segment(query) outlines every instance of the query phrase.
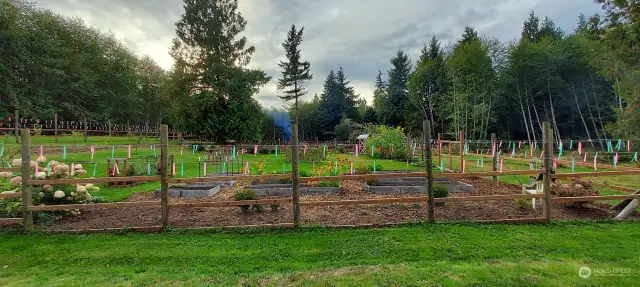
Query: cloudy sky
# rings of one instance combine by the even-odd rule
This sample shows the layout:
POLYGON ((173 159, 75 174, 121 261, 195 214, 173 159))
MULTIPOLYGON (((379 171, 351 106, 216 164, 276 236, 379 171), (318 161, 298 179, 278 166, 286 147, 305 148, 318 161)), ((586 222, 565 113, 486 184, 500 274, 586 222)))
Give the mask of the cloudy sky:
MULTIPOLYGON (((371 103, 374 79, 379 68, 385 73, 389 67, 389 59, 397 49, 406 50, 415 62, 418 57, 420 49, 431 36, 436 35, 446 44, 460 36, 465 25, 470 25, 483 34, 507 41, 518 37, 524 20, 532 9, 541 17, 549 16, 564 30, 573 30, 579 13, 590 15, 601 9, 591 0, 364 0, 239 0, 239 10, 249 23, 245 32, 249 42, 257 48, 249 67, 262 69, 276 79, 280 74, 277 64, 284 56, 281 44, 291 24, 305 27, 302 48, 303 58, 310 61, 314 78, 308 85, 309 97, 321 93, 323 81, 329 70, 342 66, 356 91, 371 103)), ((168 53, 171 41, 175 34, 175 23, 183 13, 182 0, 34 0, 39 6, 63 15, 82 18, 88 25, 104 31, 110 30, 138 55, 148 54, 167 70, 172 67, 172 59, 168 53)), ((278 99, 275 80, 263 87, 257 97, 264 106, 282 107, 282 102, 278 99)))

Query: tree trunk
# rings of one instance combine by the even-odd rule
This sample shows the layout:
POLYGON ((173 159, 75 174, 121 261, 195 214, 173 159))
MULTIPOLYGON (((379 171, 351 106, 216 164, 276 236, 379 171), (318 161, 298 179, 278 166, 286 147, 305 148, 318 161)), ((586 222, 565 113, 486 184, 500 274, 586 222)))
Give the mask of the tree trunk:
MULTIPOLYGON (((601 128, 603 132, 603 137, 605 141, 605 143, 608 139, 606 133, 601 117, 600 110, 596 93, 595 94, 595 89, 593 83, 593 79, 591 75, 592 94, 593 93, 595 100, 597 112, 601 128)), ((602 143, 601 144, 602 146, 602 143)), ((603 148, 604 150, 604 147, 603 148)))
POLYGON ((572 88, 574 96, 575 101, 576 103, 576 107, 578 111, 582 121, 583 125, 585 129, 586 135, 587 133, 588 138, 592 138, 591 137, 589 133, 587 125, 580 108, 578 99, 576 91, 574 86, 572 83, 572 88))
POLYGON ((556 120, 553 105, 551 92, 550 87, 549 79, 547 79, 547 85, 549 98, 551 114, 554 127, 554 133, 556 137, 556 140, 560 141, 561 138, 560 137, 559 131, 556 120))
MULTIPOLYGON (((533 124, 533 120, 531 115, 529 101, 529 97, 527 96, 527 92, 525 88, 525 101, 527 105, 527 113, 529 117, 529 121, 531 132, 533 139, 534 142, 536 142, 536 134, 535 129, 533 124)), ((539 120, 537 112, 535 109, 535 104, 533 104, 534 110, 536 112, 536 116, 538 120, 538 124, 540 123, 539 120)), ((533 145, 532 147, 529 148, 533 148, 533 145)))
MULTIPOLYGON (((295 113, 294 120, 292 126, 292 184, 294 220, 294 227, 299 227, 301 222, 300 213, 300 204, 299 199, 300 193, 299 189, 298 168, 299 159, 298 148, 298 97, 296 94, 295 99, 295 105, 294 109, 295 113)), ((297 90, 297 85, 295 85, 295 90, 297 90)))
MULTIPOLYGON (((584 83, 583 84, 583 91, 588 110, 592 123, 597 138, 600 139, 600 134, 595 121, 589 102, 588 97, 584 83)), ((605 149, 601 140, 598 140, 602 149, 605 149)), ((592 148, 595 148, 593 141, 591 141, 592 148)), ((591 139, 590 136, 589 139, 591 139)))
POLYGON ((519 83, 518 85, 518 91, 519 101, 523 118, 526 131, 527 135, 528 141, 531 142, 531 138, 530 134, 529 127, 525 113, 522 101, 521 92, 520 94, 519 83))

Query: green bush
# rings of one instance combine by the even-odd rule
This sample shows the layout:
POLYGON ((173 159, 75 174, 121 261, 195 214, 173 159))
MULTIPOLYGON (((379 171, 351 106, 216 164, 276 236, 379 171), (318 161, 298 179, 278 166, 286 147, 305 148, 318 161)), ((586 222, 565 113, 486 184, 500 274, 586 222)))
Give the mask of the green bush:
POLYGON ((261 154, 270 154, 271 152, 271 150, 265 147, 261 147, 258 149, 258 153, 261 154))
POLYGON ((342 154, 346 153, 346 149, 345 146, 341 145, 340 144, 337 148, 337 152, 340 154, 342 154))
MULTIPOLYGON (((444 198, 448 197, 448 188, 445 186, 441 184, 433 184, 433 190, 435 199, 436 198, 444 198)), ((436 205, 441 206, 445 205, 447 203, 445 202, 436 202, 436 205)))
POLYGON ((526 198, 521 198, 514 201, 518 209, 523 210, 527 210, 531 208, 532 207, 531 200, 526 198))
POLYGON ((340 182, 338 181, 322 181, 317 184, 318 187, 340 187, 340 182))
POLYGON ((357 173, 357 174, 361 175, 362 174, 371 174, 373 170, 372 167, 373 166, 361 165, 355 169, 357 173))
MULTIPOLYGON (((257 196, 255 192, 251 189, 243 189, 239 190, 235 193, 234 198, 236 201, 251 200, 256 200, 257 196)), ((252 205, 243 205, 239 206, 243 212, 248 212, 251 206, 252 205)))

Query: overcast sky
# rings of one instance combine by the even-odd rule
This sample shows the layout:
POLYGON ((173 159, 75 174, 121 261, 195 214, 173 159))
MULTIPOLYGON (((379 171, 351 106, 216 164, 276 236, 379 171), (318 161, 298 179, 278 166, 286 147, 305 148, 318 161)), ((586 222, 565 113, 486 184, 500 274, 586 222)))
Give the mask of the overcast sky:
MULTIPOLYGON (((249 43, 257 48, 249 67, 262 69, 275 78, 255 96, 265 106, 282 107, 282 102, 277 98, 276 81, 280 74, 277 64, 284 56, 281 45, 291 24, 305 27, 302 48, 302 60, 309 60, 314 78, 308 85, 309 97, 321 93, 323 82, 329 70, 342 67, 357 92, 371 103, 374 79, 379 68, 385 73, 390 67, 389 60, 398 49, 403 49, 410 55, 414 64, 422 46, 434 35, 438 36, 444 45, 460 36, 465 25, 470 25, 483 34, 507 41, 519 37, 523 23, 532 9, 541 19, 548 15, 565 31, 573 30, 579 13, 590 15, 601 9, 591 0, 370 0, 239 0, 239 10, 248 22, 245 32, 249 43)), ((175 23, 183 13, 182 0, 34 0, 42 7, 63 15, 80 17, 89 25, 103 31, 110 30, 138 55, 150 55, 162 67, 168 70, 172 67, 172 59, 168 53, 171 41, 175 34, 175 23)))

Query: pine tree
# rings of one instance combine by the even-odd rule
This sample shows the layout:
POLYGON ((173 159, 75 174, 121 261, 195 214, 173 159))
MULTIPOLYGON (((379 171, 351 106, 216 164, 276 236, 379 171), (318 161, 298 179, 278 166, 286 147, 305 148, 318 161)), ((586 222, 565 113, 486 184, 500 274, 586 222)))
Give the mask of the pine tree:
POLYGON ((532 10, 529 15, 529 18, 524 22, 523 26, 523 30, 521 36, 521 40, 527 40, 530 42, 537 42, 539 38, 538 39, 539 27, 539 19, 532 10))
POLYGON ((558 39, 562 38, 564 33, 563 32, 560 28, 555 25, 554 21, 547 16, 540 27, 540 29, 538 32, 537 38, 540 39, 547 37, 554 39, 558 39))
POLYGON ((382 116, 382 123, 391 126, 404 126, 404 119, 405 107, 408 101, 407 94, 407 85, 406 85, 411 69, 411 62, 408 55, 401 50, 398 50, 395 56, 390 60, 392 67, 388 72, 389 83, 387 89, 387 95, 385 98, 382 116))
POLYGON ((357 119, 358 114, 357 109, 357 105, 358 95, 355 94, 353 87, 349 87, 349 82, 344 72, 342 67, 341 66, 336 74, 337 91, 341 105, 340 110, 341 116, 345 116, 353 119, 357 119))
POLYGON ((376 77, 374 94, 373 105, 376 115, 376 121, 381 121, 384 105, 386 94, 386 83, 382 79, 382 73, 379 69, 376 77))
POLYGON ((299 190, 298 177, 299 172, 298 165, 299 161, 298 148, 298 101, 299 97, 307 93, 302 86, 304 82, 312 79, 310 72, 310 63, 307 61, 301 61, 301 52, 299 47, 302 42, 304 27, 297 31, 295 25, 292 25, 288 33, 287 38, 282 45, 285 51, 288 62, 281 61, 278 65, 282 68, 282 75, 278 83, 278 89, 284 91, 285 95, 279 97, 285 101, 294 100, 294 117, 292 127, 292 175, 293 195, 294 217, 294 223, 296 227, 300 225, 300 207, 299 198, 300 194, 299 190))
POLYGON ((478 36, 477 32, 471 27, 469 26, 465 26, 464 32, 461 40, 458 41, 458 45, 462 45, 478 39, 479 39, 478 36))
POLYGON ((180 79, 180 87, 175 87, 175 91, 184 91, 175 102, 180 104, 176 110, 180 120, 179 126, 188 131, 216 140, 232 139, 239 140, 258 140, 262 123, 248 116, 260 112, 259 104, 251 96, 270 80, 262 70, 250 70, 245 68, 255 50, 253 46, 246 47, 247 38, 238 36, 245 30, 247 22, 237 11, 238 5, 237 0, 184 0, 184 12, 181 18, 176 24, 176 34, 171 51, 175 64, 174 77, 180 79))
POLYGON ((332 133, 335 126, 339 123, 342 116, 342 108, 344 105, 344 101, 341 96, 336 74, 332 69, 325 79, 322 95, 321 93, 320 104, 318 108, 318 121, 320 124, 322 133, 327 139, 332 133))

